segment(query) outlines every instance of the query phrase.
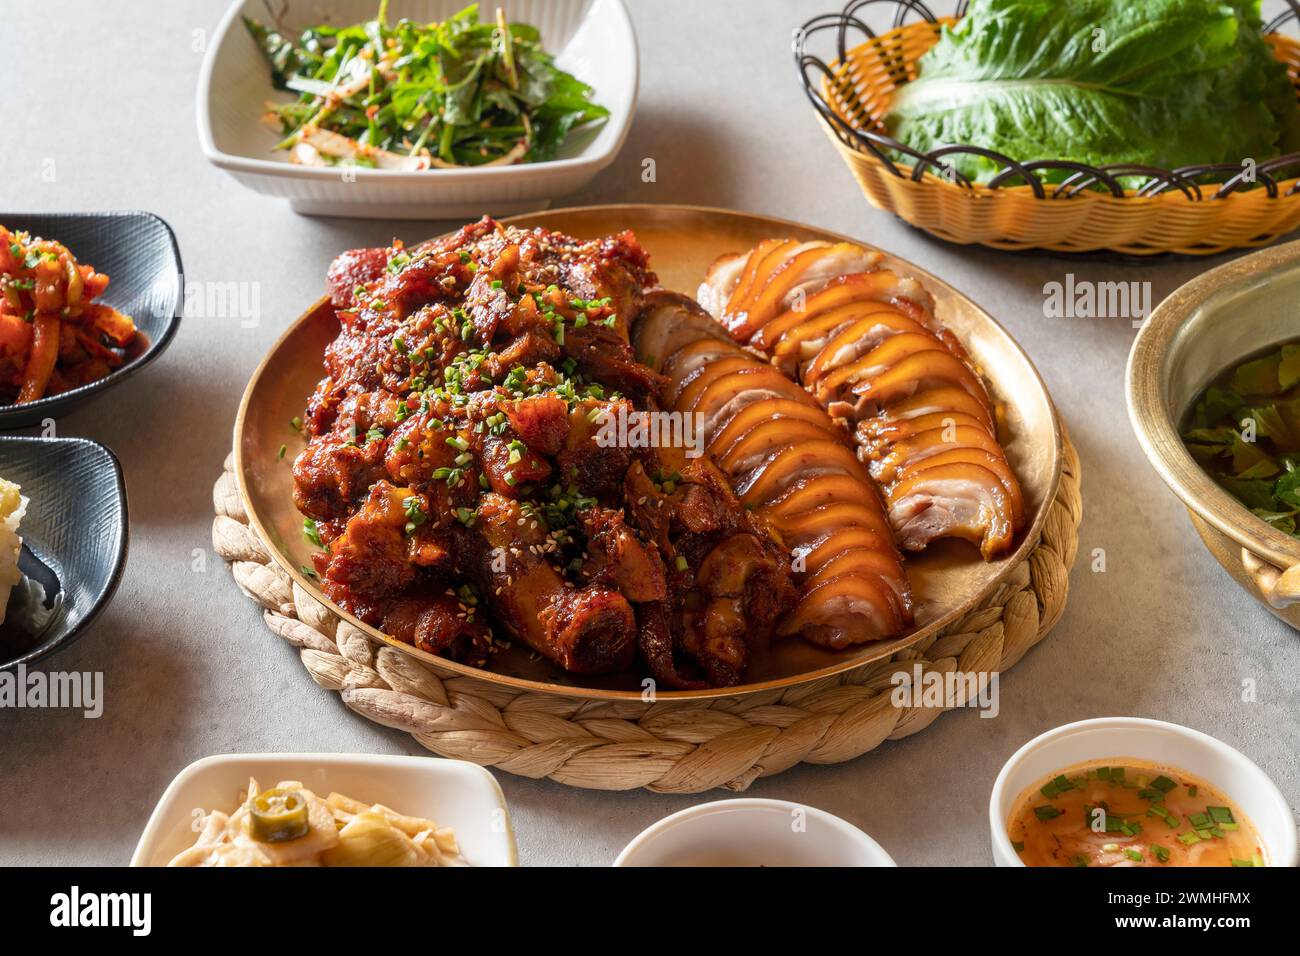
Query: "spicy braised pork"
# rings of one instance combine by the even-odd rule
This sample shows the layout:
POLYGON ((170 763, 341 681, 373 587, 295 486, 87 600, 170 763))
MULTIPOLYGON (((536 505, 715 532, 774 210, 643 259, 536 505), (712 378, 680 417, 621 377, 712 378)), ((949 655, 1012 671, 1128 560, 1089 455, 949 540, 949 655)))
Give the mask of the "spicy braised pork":
POLYGON ((713 463, 670 447, 637 447, 608 439, 602 425, 618 416, 658 410, 666 380, 633 358, 627 328, 655 279, 643 250, 630 233, 587 242, 548 231, 505 228, 486 218, 445 239, 411 248, 352 250, 332 264, 327 284, 342 329, 325 351, 324 372, 303 416, 308 445, 294 463, 295 501, 325 549, 314 559, 323 590, 338 605, 398 639, 457 660, 482 665, 505 639, 517 640, 568 670, 589 675, 624 670, 638 661, 659 682, 682 689, 739 683, 755 643, 766 639, 796 599, 789 558, 777 531, 743 506, 713 463))

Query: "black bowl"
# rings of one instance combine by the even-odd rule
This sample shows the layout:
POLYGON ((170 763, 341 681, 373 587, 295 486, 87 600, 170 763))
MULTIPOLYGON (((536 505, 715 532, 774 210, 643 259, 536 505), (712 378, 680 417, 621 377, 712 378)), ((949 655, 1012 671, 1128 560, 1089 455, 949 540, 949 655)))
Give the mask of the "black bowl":
MULTIPOLYGON (((70 644, 82 633, 114 595, 124 570, 128 544, 127 498, 120 466, 112 452, 98 443, 78 438, 50 439, 0 436, 0 477, 19 484, 30 503, 18 531, 24 542, 19 569, 42 586, 47 619, 34 635, 16 633, 24 621, 7 619, 0 640, 0 670, 22 664, 31 664, 70 644)), ((23 582, 10 597, 9 610, 12 615, 27 592, 23 582)))
POLYGON ((173 230, 159 217, 149 212, 63 213, 12 213, 0 211, 0 223, 12 230, 24 230, 41 237, 63 243, 81 263, 88 264, 111 279, 101 301, 133 319, 143 335, 141 348, 122 366, 104 378, 72 390, 22 405, 0 405, 0 429, 17 429, 60 416, 98 392, 128 378, 153 361, 170 343, 178 329, 182 302, 183 269, 173 230))

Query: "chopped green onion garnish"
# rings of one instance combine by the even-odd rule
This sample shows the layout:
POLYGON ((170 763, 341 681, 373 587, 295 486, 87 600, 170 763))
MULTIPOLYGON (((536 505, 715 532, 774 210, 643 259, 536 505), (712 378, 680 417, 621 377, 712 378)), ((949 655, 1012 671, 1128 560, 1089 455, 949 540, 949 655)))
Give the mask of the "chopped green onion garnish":
POLYGON ((316 521, 310 518, 305 518, 303 524, 304 534, 309 541, 319 547, 324 547, 316 521))
POLYGON ((1231 823, 1235 822, 1230 808, 1218 806, 1209 806, 1205 810, 1216 823, 1231 823))
POLYGON ((1040 789, 1042 795, 1050 799, 1055 797, 1064 792, 1075 789, 1075 784, 1064 775, 1059 775, 1040 789))

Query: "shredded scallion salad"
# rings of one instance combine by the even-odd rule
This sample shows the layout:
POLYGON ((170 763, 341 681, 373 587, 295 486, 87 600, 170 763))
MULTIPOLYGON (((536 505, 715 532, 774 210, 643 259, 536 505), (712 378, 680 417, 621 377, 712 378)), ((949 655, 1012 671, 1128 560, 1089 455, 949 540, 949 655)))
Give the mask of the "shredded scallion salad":
POLYGON ((243 21, 269 61, 275 87, 300 94, 296 102, 269 105, 267 117, 283 137, 276 148, 290 151, 293 161, 313 165, 353 164, 364 167, 413 170, 441 167, 497 165, 551 160, 572 129, 608 117, 608 110, 591 101, 592 88, 557 67, 542 46, 539 31, 531 25, 507 22, 500 8, 493 23, 480 23, 476 4, 441 22, 421 24, 404 19, 388 24, 386 0, 381 0, 376 19, 346 27, 317 24, 294 38, 248 17, 243 21))

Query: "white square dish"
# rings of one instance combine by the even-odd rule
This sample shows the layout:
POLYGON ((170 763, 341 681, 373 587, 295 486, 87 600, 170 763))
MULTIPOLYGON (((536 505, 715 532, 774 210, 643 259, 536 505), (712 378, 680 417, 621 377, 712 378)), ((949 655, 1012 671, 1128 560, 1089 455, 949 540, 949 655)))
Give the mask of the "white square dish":
POLYGON ((251 776, 267 787, 284 780, 295 780, 322 796, 335 791, 368 804, 381 803, 403 814, 425 817, 454 830, 464 860, 473 866, 517 866, 517 851, 508 809, 502 791, 491 773, 474 763, 433 757, 345 754, 220 754, 198 760, 181 771, 163 793, 141 837, 130 864, 139 867, 163 866, 196 841, 195 821, 211 810, 233 811, 251 776))
MULTIPOLYGON (((638 60, 635 37, 623 0, 496 0, 481 5, 481 15, 490 15, 499 4, 509 20, 535 24, 557 65, 594 88, 593 99, 611 111, 608 119, 570 134, 554 161, 493 167, 407 171, 386 169, 313 167, 291 164, 286 154, 273 152, 275 137, 260 121, 267 101, 287 100, 290 95, 274 89, 268 64, 242 22, 244 15, 266 21, 269 16, 265 0, 236 0, 221 21, 205 56, 198 84, 196 111, 200 143, 206 158, 247 187, 261 193, 288 199, 293 210, 304 214, 370 218, 472 218, 487 214, 503 216, 547 207, 554 198, 579 190, 615 158, 630 128, 637 98, 638 60)), ((285 11, 279 22, 292 31, 326 20, 339 26, 374 18, 378 0, 283 0, 274 7, 285 11)), ((392 0, 388 13, 390 23, 402 18, 425 22, 443 19, 466 6, 466 0, 392 0)))

